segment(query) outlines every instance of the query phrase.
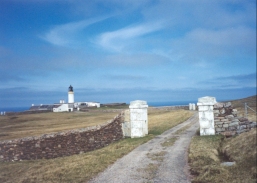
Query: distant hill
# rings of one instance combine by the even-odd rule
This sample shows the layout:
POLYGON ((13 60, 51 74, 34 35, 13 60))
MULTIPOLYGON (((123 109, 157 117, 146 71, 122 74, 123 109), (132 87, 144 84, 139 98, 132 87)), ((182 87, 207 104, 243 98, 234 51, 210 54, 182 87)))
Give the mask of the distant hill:
POLYGON ((233 107, 237 109, 238 111, 238 116, 245 116, 245 103, 247 103, 247 104, 251 109, 248 108, 247 111, 248 115, 247 113, 247 118, 251 121, 256 121, 256 110, 257 112, 256 103, 256 95, 253 95, 255 96, 251 96, 246 98, 236 100, 228 101, 226 102, 231 102, 233 107))
POLYGON ((233 107, 238 108, 244 107, 245 103, 247 103, 247 105, 251 107, 255 107, 256 109, 256 95, 253 96, 252 96, 245 98, 236 100, 230 101, 232 103, 233 107))

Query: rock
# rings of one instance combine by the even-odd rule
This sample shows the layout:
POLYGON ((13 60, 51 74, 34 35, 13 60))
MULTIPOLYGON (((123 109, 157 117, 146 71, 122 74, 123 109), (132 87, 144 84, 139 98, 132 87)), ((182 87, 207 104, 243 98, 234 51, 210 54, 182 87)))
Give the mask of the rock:
POLYGON ((235 135, 237 133, 234 131, 224 131, 226 132, 221 132, 221 134, 227 137, 230 137, 235 135))
POLYGON ((235 126, 239 125, 239 122, 232 122, 228 125, 231 127, 231 126, 235 126))
POLYGON ((225 114, 225 112, 226 112, 224 108, 223 108, 219 110, 220 114, 225 114))
POLYGON ((214 120, 216 126, 217 125, 222 125, 224 123, 222 122, 215 122, 214 120))
POLYGON ((237 130, 237 134, 238 134, 248 131, 245 129, 240 129, 242 130, 237 130))
POLYGON ((228 124, 223 124, 223 128, 224 126, 225 128, 229 126, 228 124))
POLYGON ((251 128, 257 127, 257 123, 255 122, 253 122, 250 124, 251 128))
POLYGON ((224 132, 226 130, 223 128, 215 128, 215 131, 220 132, 224 132))
POLYGON ((232 166, 236 164, 235 162, 224 162, 220 164, 223 166, 232 166))
POLYGON ((237 126, 232 126, 228 127, 228 129, 229 130, 234 131, 232 130, 237 130, 237 126))
POLYGON ((228 122, 228 119, 223 119, 220 121, 224 122, 228 122))
POLYGON ((231 119, 235 117, 232 115, 228 115, 224 117, 227 119, 231 119))
POLYGON ((240 130, 246 129, 248 127, 245 125, 240 125, 242 126, 238 126, 237 129, 240 130))
POLYGON ((248 119, 243 117, 241 117, 237 119, 241 122, 246 121, 248 121, 248 119))
POLYGON ((214 106, 214 108, 223 108, 224 104, 225 103, 215 103, 214 106))
POLYGON ((231 107, 232 106, 231 102, 228 102, 224 104, 224 107, 228 108, 226 107, 231 107))

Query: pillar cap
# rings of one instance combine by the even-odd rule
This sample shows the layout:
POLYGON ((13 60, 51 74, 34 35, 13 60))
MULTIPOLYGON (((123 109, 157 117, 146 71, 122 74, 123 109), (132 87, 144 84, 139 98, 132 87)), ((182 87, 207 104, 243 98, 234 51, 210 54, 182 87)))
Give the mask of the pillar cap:
POLYGON ((198 102, 197 105, 215 105, 213 104, 217 103, 216 98, 215 97, 205 96, 206 97, 198 98, 198 102))
POLYGON ((148 106, 146 101, 140 100, 134 100, 136 101, 131 101, 130 104, 129 108, 147 108, 148 106))

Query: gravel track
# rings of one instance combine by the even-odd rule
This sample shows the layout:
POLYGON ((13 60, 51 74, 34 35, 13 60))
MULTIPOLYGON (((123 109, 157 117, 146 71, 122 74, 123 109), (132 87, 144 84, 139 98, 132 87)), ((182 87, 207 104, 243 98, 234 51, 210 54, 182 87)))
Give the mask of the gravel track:
POLYGON ((190 182, 189 172, 187 164, 187 151, 192 137, 196 131, 199 127, 198 119, 198 115, 196 112, 191 118, 184 122, 172 128, 144 144, 138 147, 120 159, 116 161, 113 165, 109 166, 106 170, 90 181, 90 183, 142 183, 146 182, 149 183, 153 182, 160 183, 186 183, 190 182), (185 129, 181 133, 180 129, 183 129, 183 127, 187 129, 185 129), (171 142, 174 141, 174 144, 171 142))

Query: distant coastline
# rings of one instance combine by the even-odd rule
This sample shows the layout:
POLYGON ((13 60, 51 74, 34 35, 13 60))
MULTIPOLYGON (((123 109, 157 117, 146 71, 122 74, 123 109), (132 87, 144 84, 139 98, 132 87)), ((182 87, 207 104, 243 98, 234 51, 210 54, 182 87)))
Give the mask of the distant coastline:
POLYGON ((196 105, 197 101, 167 101, 165 102, 148 102, 148 106, 156 107, 167 106, 174 106, 185 105, 189 105, 189 103, 195 103, 196 105))
POLYGON ((20 112, 24 111, 29 110, 30 106, 28 107, 0 107, 0 112, 20 112))
MULTIPOLYGON (((153 107, 170 106, 187 105, 190 103, 197 103, 194 101, 172 101, 170 102, 148 102, 148 105, 153 107)), ((0 107, 0 112, 20 112, 24 111, 29 110, 30 106, 26 107, 0 107)))

